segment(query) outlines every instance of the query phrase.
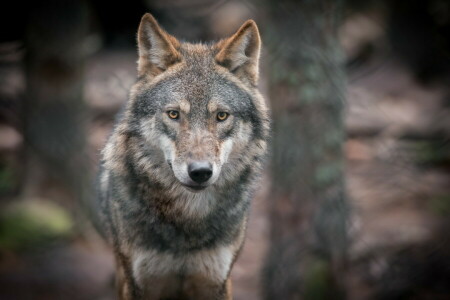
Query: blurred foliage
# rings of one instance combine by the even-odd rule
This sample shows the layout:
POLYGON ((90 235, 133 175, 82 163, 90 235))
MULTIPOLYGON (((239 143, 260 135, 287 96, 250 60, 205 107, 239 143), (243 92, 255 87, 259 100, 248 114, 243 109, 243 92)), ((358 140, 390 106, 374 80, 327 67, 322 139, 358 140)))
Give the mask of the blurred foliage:
POLYGON ((13 169, 9 166, 5 164, 0 164, 0 195, 2 195, 6 194, 10 192, 14 189, 17 184, 17 180, 16 175, 13 169))
POLYGON ((431 211, 438 215, 446 217, 446 216, 450 216, 450 194, 445 194, 447 195, 439 195, 435 197, 432 198, 429 204, 429 207, 431 211))
POLYGON ((329 299, 333 296, 330 290, 330 280, 332 279, 332 275, 330 272, 329 262, 324 259, 319 259, 311 259, 305 274, 304 282, 305 286, 305 299, 310 300, 329 299))
POLYGON ((415 150, 416 162, 420 164, 431 165, 442 165, 450 163, 450 145, 449 141, 435 140, 422 140, 415 142, 414 146, 415 150))
POLYGON ((0 249, 15 250, 23 250, 47 244, 56 240, 69 237, 71 235, 73 222, 69 214, 55 203, 41 200, 30 201, 14 203, 2 210, 0 214, 0 249))

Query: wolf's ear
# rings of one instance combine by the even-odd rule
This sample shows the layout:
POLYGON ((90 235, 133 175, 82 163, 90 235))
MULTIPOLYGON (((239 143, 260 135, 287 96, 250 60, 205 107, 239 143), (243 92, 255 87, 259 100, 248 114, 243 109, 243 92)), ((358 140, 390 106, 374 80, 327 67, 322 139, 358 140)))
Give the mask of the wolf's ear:
POLYGON ((243 80, 249 80, 251 84, 256 85, 258 78, 259 70, 259 60, 261 44, 259 32, 256 23, 252 20, 247 20, 234 35, 218 44, 219 51, 215 58, 217 63, 227 68, 243 80))
POLYGON ((141 20, 138 31, 138 49, 139 53, 138 70, 139 75, 149 74, 155 76, 164 71, 170 66, 180 61, 181 59, 181 55, 177 50, 180 45, 179 41, 174 37, 165 32, 158 24, 154 17, 150 14, 146 13, 141 20))

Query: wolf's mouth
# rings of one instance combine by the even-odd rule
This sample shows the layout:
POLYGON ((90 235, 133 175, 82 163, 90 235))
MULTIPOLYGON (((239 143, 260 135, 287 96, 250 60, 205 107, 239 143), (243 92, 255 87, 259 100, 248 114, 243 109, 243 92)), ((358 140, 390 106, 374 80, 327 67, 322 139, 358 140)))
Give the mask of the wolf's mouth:
POLYGON ((187 188, 187 189, 191 191, 198 192, 203 190, 208 186, 189 185, 183 184, 183 186, 187 188))

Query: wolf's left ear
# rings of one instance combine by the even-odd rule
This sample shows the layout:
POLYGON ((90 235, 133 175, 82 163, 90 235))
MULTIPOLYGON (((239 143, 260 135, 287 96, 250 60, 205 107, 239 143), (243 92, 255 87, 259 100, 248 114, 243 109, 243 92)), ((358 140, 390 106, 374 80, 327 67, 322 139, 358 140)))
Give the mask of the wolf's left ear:
POLYGON ((247 20, 233 36, 223 41, 219 42, 218 46, 220 49, 215 58, 217 63, 227 68, 237 76, 245 81, 249 80, 252 85, 256 85, 258 79, 259 69, 259 61, 261 42, 257 24, 252 20, 247 20))
POLYGON ((138 48, 139 52, 138 71, 139 75, 149 74, 155 76, 164 71, 170 66, 180 61, 181 60, 181 56, 177 49, 179 48, 180 44, 178 40, 164 31, 159 25, 155 19, 151 14, 147 13, 141 19, 138 31, 138 48))

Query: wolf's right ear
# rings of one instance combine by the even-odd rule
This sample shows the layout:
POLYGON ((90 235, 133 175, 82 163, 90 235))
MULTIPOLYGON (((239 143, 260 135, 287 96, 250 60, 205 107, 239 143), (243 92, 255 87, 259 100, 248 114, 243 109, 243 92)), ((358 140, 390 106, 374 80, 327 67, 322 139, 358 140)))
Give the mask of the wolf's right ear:
POLYGON ((138 69, 138 74, 140 75, 148 74, 152 76, 156 76, 166 70, 170 66, 180 61, 181 60, 181 56, 177 49, 180 47, 179 41, 174 37, 165 32, 159 25, 155 19, 151 14, 147 13, 141 19, 138 31, 138 50, 139 54, 138 69))

